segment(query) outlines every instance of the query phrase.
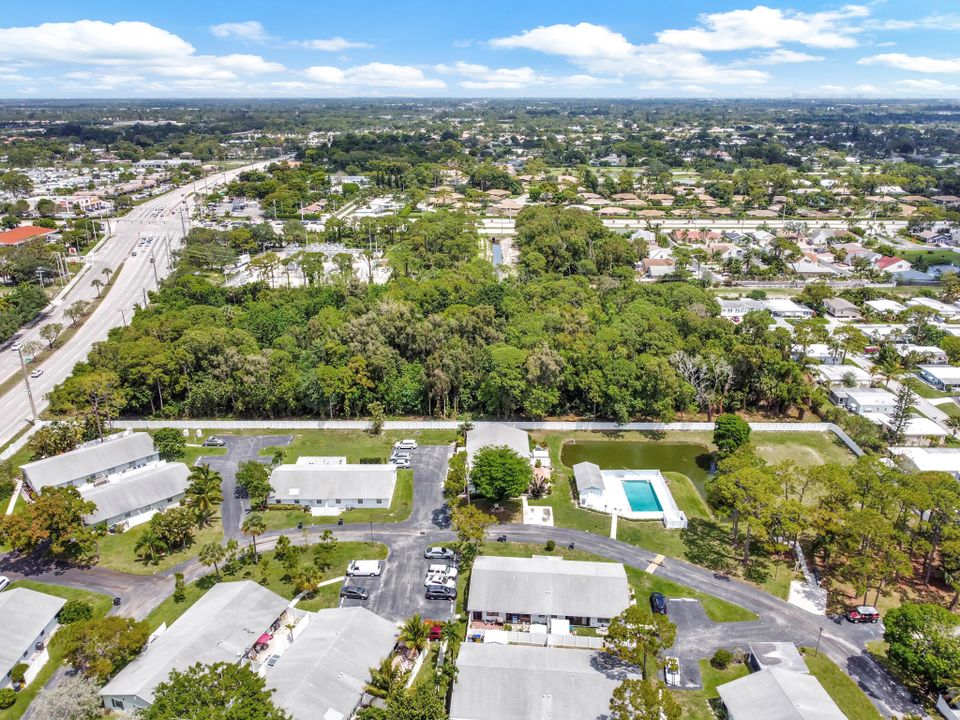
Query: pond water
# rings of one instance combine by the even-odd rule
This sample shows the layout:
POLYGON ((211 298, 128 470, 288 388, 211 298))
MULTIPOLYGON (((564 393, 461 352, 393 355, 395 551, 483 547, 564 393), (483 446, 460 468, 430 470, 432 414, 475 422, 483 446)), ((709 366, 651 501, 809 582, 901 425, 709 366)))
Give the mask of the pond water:
POLYGON ((494 241, 491 246, 492 248, 492 260, 494 266, 499 266, 503 263, 502 254, 502 248, 499 242, 494 241))
POLYGON ((707 447, 698 443, 677 443, 621 441, 577 441, 564 444, 561 454, 561 462, 568 467, 583 461, 593 462, 603 469, 656 469, 684 474, 702 489, 710 474, 713 459, 707 447))

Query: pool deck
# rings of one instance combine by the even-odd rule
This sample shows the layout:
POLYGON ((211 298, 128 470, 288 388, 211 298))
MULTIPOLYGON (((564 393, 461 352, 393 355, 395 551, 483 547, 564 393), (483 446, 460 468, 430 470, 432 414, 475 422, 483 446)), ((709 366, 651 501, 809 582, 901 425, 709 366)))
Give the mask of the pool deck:
POLYGON ((581 505, 599 511, 617 515, 630 520, 660 520, 667 529, 685 528, 687 524, 686 516, 678 507, 660 470, 625 470, 601 470, 604 488, 602 493, 593 493, 581 497, 581 505), (624 482, 647 482, 651 485, 661 509, 644 511, 637 511, 632 508, 623 485, 624 482))

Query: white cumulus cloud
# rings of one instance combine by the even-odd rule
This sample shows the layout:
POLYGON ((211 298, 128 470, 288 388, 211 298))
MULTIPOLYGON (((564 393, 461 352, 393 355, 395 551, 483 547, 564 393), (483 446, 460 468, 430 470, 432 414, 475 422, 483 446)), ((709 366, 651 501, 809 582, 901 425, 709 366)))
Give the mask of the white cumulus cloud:
POLYGON ((249 41, 258 42, 263 42, 270 38, 262 24, 258 21, 251 20, 242 22, 229 22, 214 25, 210 27, 210 31, 215 37, 226 38, 236 38, 249 41))
POLYGON ((315 39, 293 42, 292 45, 309 49, 330 52, 339 52, 349 49, 371 48, 373 45, 365 42, 351 41, 340 36, 324 39, 315 39))
POLYGON ((902 53, 885 53, 862 58, 857 62, 862 65, 881 65, 909 71, 927 73, 960 73, 960 58, 954 58, 940 59, 923 56, 914 56, 902 53))
POLYGON ((320 85, 337 86, 343 85, 366 88, 383 88, 413 90, 436 89, 446 88, 446 84, 441 80, 426 77, 420 68, 386 63, 375 62, 343 69, 331 66, 312 66, 305 70, 306 76, 320 85))

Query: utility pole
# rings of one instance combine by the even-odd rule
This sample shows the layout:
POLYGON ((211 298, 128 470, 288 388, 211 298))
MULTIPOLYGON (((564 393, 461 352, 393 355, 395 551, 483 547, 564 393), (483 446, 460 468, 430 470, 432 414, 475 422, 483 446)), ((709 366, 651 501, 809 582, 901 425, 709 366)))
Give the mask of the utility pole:
POLYGON ((815 652, 815 656, 818 656, 821 638, 822 636, 823 628, 822 626, 818 628, 818 639, 816 645, 815 652))
POLYGON ((147 296, 146 289, 145 287, 142 287, 142 291, 144 304, 144 308, 146 308, 148 304, 148 300, 147 296))
POLYGON ((180 211, 180 215, 182 231, 183 235, 186 236, 187 232, 186 224, 185 221, 183 213, 183 209, 181 206, 180 211))
MULTIPOLYGON (((150 255, 150 262, 158 289, 160 284, 156 266, 156 261, 155 256, 153 250, 151 250, 150 255)), ((169 255, 169 249, 168 252, 169 255)))
POLYGON ((123 308, 120 308, 119 310, 121 314, 123 324, 126 328, 127 324, 125 316, 125 312, 123 308))
POLYGON ((31 408, 33 421, 34 426, 38 421, 38 416, 34 400, 24 359, 22 349, 18 348, 18 354, 27 393, 31 408))

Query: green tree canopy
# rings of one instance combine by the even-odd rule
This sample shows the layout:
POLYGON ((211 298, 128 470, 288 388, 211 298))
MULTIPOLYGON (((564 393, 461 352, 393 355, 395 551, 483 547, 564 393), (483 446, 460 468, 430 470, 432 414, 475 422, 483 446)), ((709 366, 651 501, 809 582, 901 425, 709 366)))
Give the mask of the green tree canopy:
POLYGON ((470 475, 470 480, 475 490, 479 495, 492 500, 499 501, 518 496, 526 491, 533 477, 532 467, 529 460, 507 446, 488 446, 481 449, 475 454, 470 475))

